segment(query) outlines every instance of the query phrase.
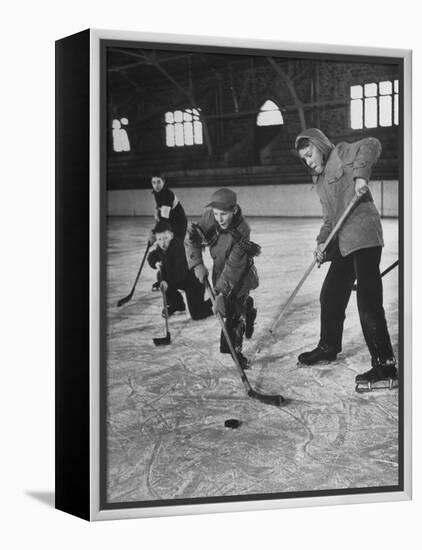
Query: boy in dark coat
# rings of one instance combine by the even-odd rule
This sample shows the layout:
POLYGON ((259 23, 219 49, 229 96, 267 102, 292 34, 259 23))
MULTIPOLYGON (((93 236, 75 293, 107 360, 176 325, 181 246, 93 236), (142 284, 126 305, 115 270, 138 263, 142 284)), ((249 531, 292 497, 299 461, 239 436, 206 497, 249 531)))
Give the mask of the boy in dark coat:
POLYGON ((178 311, 184 312, 186 308, 182 295, 179 290, 185 291, 189 311, 193 320, 197 320, 205 318, 212 315, 212 306, 210 300, 204 301, 204 295, 205 291, 204 287, 197 279, 192 272, 188 269, 183 242, 175 236, 169 223, 165 221, 159 221, 156 225, 153 231, 156 239, 156 247, 153 251, 149 253, 147 260, 151 267, 156 269, 160 266, 162 281, 165 283, 168 312, 168 316, 178 311))
MULTIPOLYGON (((157 171, 152 173, 151 180, 156 207, 154 213, 154 219, 158 222, 162 220, 170 223, 174 235, 183 242, 186 234, 187 226, 187 219, 182 205, 172 190, 167 185, 165 177, 161 172, 157 171)), ((153 230, 148 238, 151 246, 156 239, 153 230)), ((151 286, 153 291, 158 291, 159 287, 159 280, 151 286)))
POLYGON ((151 180, 151 184, 153 188, 153 194, 156 205, 154 216, 157 222, 161 220, 168 221, 172 228, 173 234, 183 242, 186 234, 187 226, 187 219, 182 205, 175 194, 167 185, 165 177, 162 173, 156 172, 152 174, 151 180))
MULTIPOLYGON (((243 368, 249 368, 248 360, 242 354, 243 335, 246 329, 246 337, 252 337, 253 325, 256 315, 256 310, 253 306, 253 300, 248 293, 259 286, 258 277, 252 256, 259 254, 259 247, 250 241, 250 228, 242 215, 241 209, 237 204, 236 194, 231 189, 223 188, 214 193, 207 209, 197 224, 193 224, 189 229, 185 242, 187 259, 189 268, 193 269, 198 280, 203 283, 208 275, 208 271, 203 262, 202 247, 208 244, 213 261, 212 280, 216 296, 214 309, 224 317, 226 326, 240 363, 243 368)), ((220 353, 231 353, 222 331, 220 341, 220 353)))
POLYGON ((368 187, 372 167, 381 155, 381 144, 377 139, 369 137, 354 143, 339 143, 336 147, 319 129, 311 128, 300 133, 296 138, 295 147, 299 156, 311 171, 322 206, 323 214, 323 224, 318 236, 315 256, 320 264, 327 259, 321 248, 325 240, 355 194, 361 198, 341 227, 331 251, 331 264, 323 284, 320 297, 321 309, 321 331, 319 343, 314 350, 299 355, 299 363, 310 365, 324 360, 333 361, 341 350, 345 313, 355 279, 357 283, 357 303, 363 334, 371 356, 372 369, 356 377, 357 388, 364 384, 370 389, 373 382, 385 379, 394 380, 397 376, 396 363, 384 314, 382 284, 379 267, 383 242, 381 220, 368 187))

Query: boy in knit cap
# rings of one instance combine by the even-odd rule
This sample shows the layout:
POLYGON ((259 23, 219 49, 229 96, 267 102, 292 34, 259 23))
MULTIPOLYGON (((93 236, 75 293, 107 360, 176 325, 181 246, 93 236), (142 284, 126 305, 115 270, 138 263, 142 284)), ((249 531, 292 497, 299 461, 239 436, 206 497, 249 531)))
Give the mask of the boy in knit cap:
POLYGON ((357 302, 362 331, 371 356, 371 369, 356 377, 357 390, 365 387, 370 390, 371 384, 380 380, 389 380, 390 388, 397 377, 396 363, 384 314, 382 284, 379 267, 383 243, 381 221, 368 186, 372 168, 381 154, 381 144, 377 139, 369 137, 354 143, 340 143, 335 147, 320 129, 310 128, 300 133, 295 140, 295 148, 300 158, 310 170, 322 205, 323 223, 317 238, 317 246, 314 254, 320 264, 328 259, 321 248, 332 229, 356 193, 361 198, 339 230, 330 251, 331 264, 324 281, 320 295, 321 311, 321 328, 319 344, 312 351, 303 353, 298 357, 300 363, 310 365, 323 361, 334 361, 341 350, 345 313, 355 279, 357 283, 357 302))
POLYGON ((205 288, 188 268, 185 253, 183 242, 175 236, 169 223, 165 221, 159 221, 156 225, 153 231, 156 239, 156 248, 149 254, 147 259, 150 266, 156 270, 159 266, 161 270, 161 281, 165 286, 168 311, 168 316, 172 315, 176 312, 184 312, 186 308, 182 294, 178 291, 183 290, 185 293, 189 311, 193 320, 200 320, 212 315, 212 307, 210 299, 204 300, 205 288))
MULTIPOLYGON (((259 246, 250 241, 250 228, 243 217, 241 209, 237 202, 236 193, 226 188, 221 188, 212 195, 211 201, 198 223, 190 225, 185 242, 187 260, 189 268, 193 269, 198 280, 203 284, 209 273, 203 262, 202 249, 204 245, 208 246, 213 260, 212 281, 216 295, 215 310, 225 318, 225 324, 240 363, 244 369, 249 367, 248 361, 242 353, 243 336, 246 330, 246 337, 251 338, 257 311, 249 292, 258 287, 259 281, 253 259, 260 251, 259 246)), ((222 331, 220 341, 220 353, 231 353, 222 331)))

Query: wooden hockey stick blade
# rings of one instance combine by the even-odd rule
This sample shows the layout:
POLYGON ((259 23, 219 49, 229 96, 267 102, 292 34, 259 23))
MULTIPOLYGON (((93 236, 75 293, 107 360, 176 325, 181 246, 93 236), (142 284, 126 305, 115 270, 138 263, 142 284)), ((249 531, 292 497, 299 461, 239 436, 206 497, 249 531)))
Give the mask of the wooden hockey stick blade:
MULTIPOLYGON (((220 313, 215 313, 216 316, 219 322, 228 346, 230 350, 230 353, 234 363, 237 368, 245 388, 248 396, 258 400, 263 403, 276 406, 280 406, 284 402, 284 398, 280 395, 267 395, 261 394, 252 388, 250 382, 240 364, 235 351, 223 319, 220 313)), ((215 297, 214 292, 207 278, 205 280, 205 285, 214 306, 215 302, 215 297)))
POLYGON ((125 297, 121 299, 117 302, 117 307, 120 307, 130 301, 133 296, 135 289, 139 279, 141 273, 147 256, 147 254, 151 246, 149 242, 148 241, 146 249, 144 254, 134 282, 131 292, 125 297))
POLYGON ((261 394, 255 390, 251 389, 248 392, 248 396, 252 398, 256 399, 265 404, 277 406, 278 407, 282 405, 285 401, 285 399, 280 395, 269 395, 261 394))
POLYGON ((117 307, 119 307, 125 304, 130 301, 133 295, 133 293, 132 291, 129 295, 121 299, 117 302, 117 307))
POLYGON ((171 337, 170 332, 167 332, 166 336, 162 338, 153 338, 153 341, 156 346, 160 346, 167 345, 171 344, 171 337))

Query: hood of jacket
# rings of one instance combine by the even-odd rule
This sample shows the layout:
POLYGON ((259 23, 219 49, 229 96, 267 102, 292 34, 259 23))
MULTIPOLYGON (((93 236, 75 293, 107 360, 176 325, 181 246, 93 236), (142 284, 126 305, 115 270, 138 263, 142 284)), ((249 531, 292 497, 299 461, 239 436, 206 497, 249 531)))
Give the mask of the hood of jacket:
POLYGON ((302 138, 306 138, 323 153, 324 159, 326 160, 334 148, 334 145, 324 133, 320 130, 316 128, 309 128, 299 133, 295 141, 295 148, 298 152, 298 146, 299 142, 302 138))
POLYGON ((168 188, 167 183, 168 182, 164 182, 164 184, 161 190, 159 191, 158 192, 153 189, 151 190, 153 191, 151 191, 153 195, 158 195, 165 191, 167 191, 168 188))

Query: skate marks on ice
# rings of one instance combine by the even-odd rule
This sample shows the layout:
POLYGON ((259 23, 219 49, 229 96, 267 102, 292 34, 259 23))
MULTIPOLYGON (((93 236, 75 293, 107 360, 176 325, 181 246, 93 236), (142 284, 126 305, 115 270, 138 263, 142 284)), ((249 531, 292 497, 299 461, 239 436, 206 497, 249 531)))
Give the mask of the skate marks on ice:
MULTIPOLYGON (((241 495, 396 485, 398 481, 398 411, 397 392, 379 392, 375 394, 357 394, 354 390, 354 376, 368 367, 368 358, 361 334, 353 295, 347 315, 344 350, 336 362, 316 367, 297 367, 297 355, 315 344, 319 325, 318 293, 326 267, 322 267, 310 276, 273 338, 269 338, 248 374, 253 387, 262 393, 280 393, 289 400, 287 406, 280 408, 268 406, 247 397, 232 360, 218 352, 219 327, 215 318, 192 322, 188 313, 171 317, 169 323, 173 344, 160 348, 155 347, 151 338, 164 335, 164 321, 161 317, 161 295, 150 291, 156 273, 146 265, 132 301, 118 309, 114 303, 130 289, 142 252, 124 244, 126 233, 145 239, 148 222, 135 218, 110 222, 109 229, 114 245, 108 255, 107 422, 108 472, 107 493, 109 502, 125 502, 241 495), (227 417, 242 420, 241 428, 235 430, 223 427, 227 417), (126 253, 120 253, 119 240, 126 253)), ((246 341, 244 352, 250 356, 260 338, 267 338, 266 331, 309 262, 318 220, 251 220, 254 239, 264 247, 257 261, 262 283, 254 296, 259 310, 255 334, 250 342, 246 341), (303 250, 296 245, 304 242, 303 250)), ((397 347, 397 288, 393 278, 385 281, 386 311, 393 340, 397 347)), ((393 246, 390 255, 394 262, 396 251, 393 246)), ((396 231, 392 221, 391 234, 396 231)))

